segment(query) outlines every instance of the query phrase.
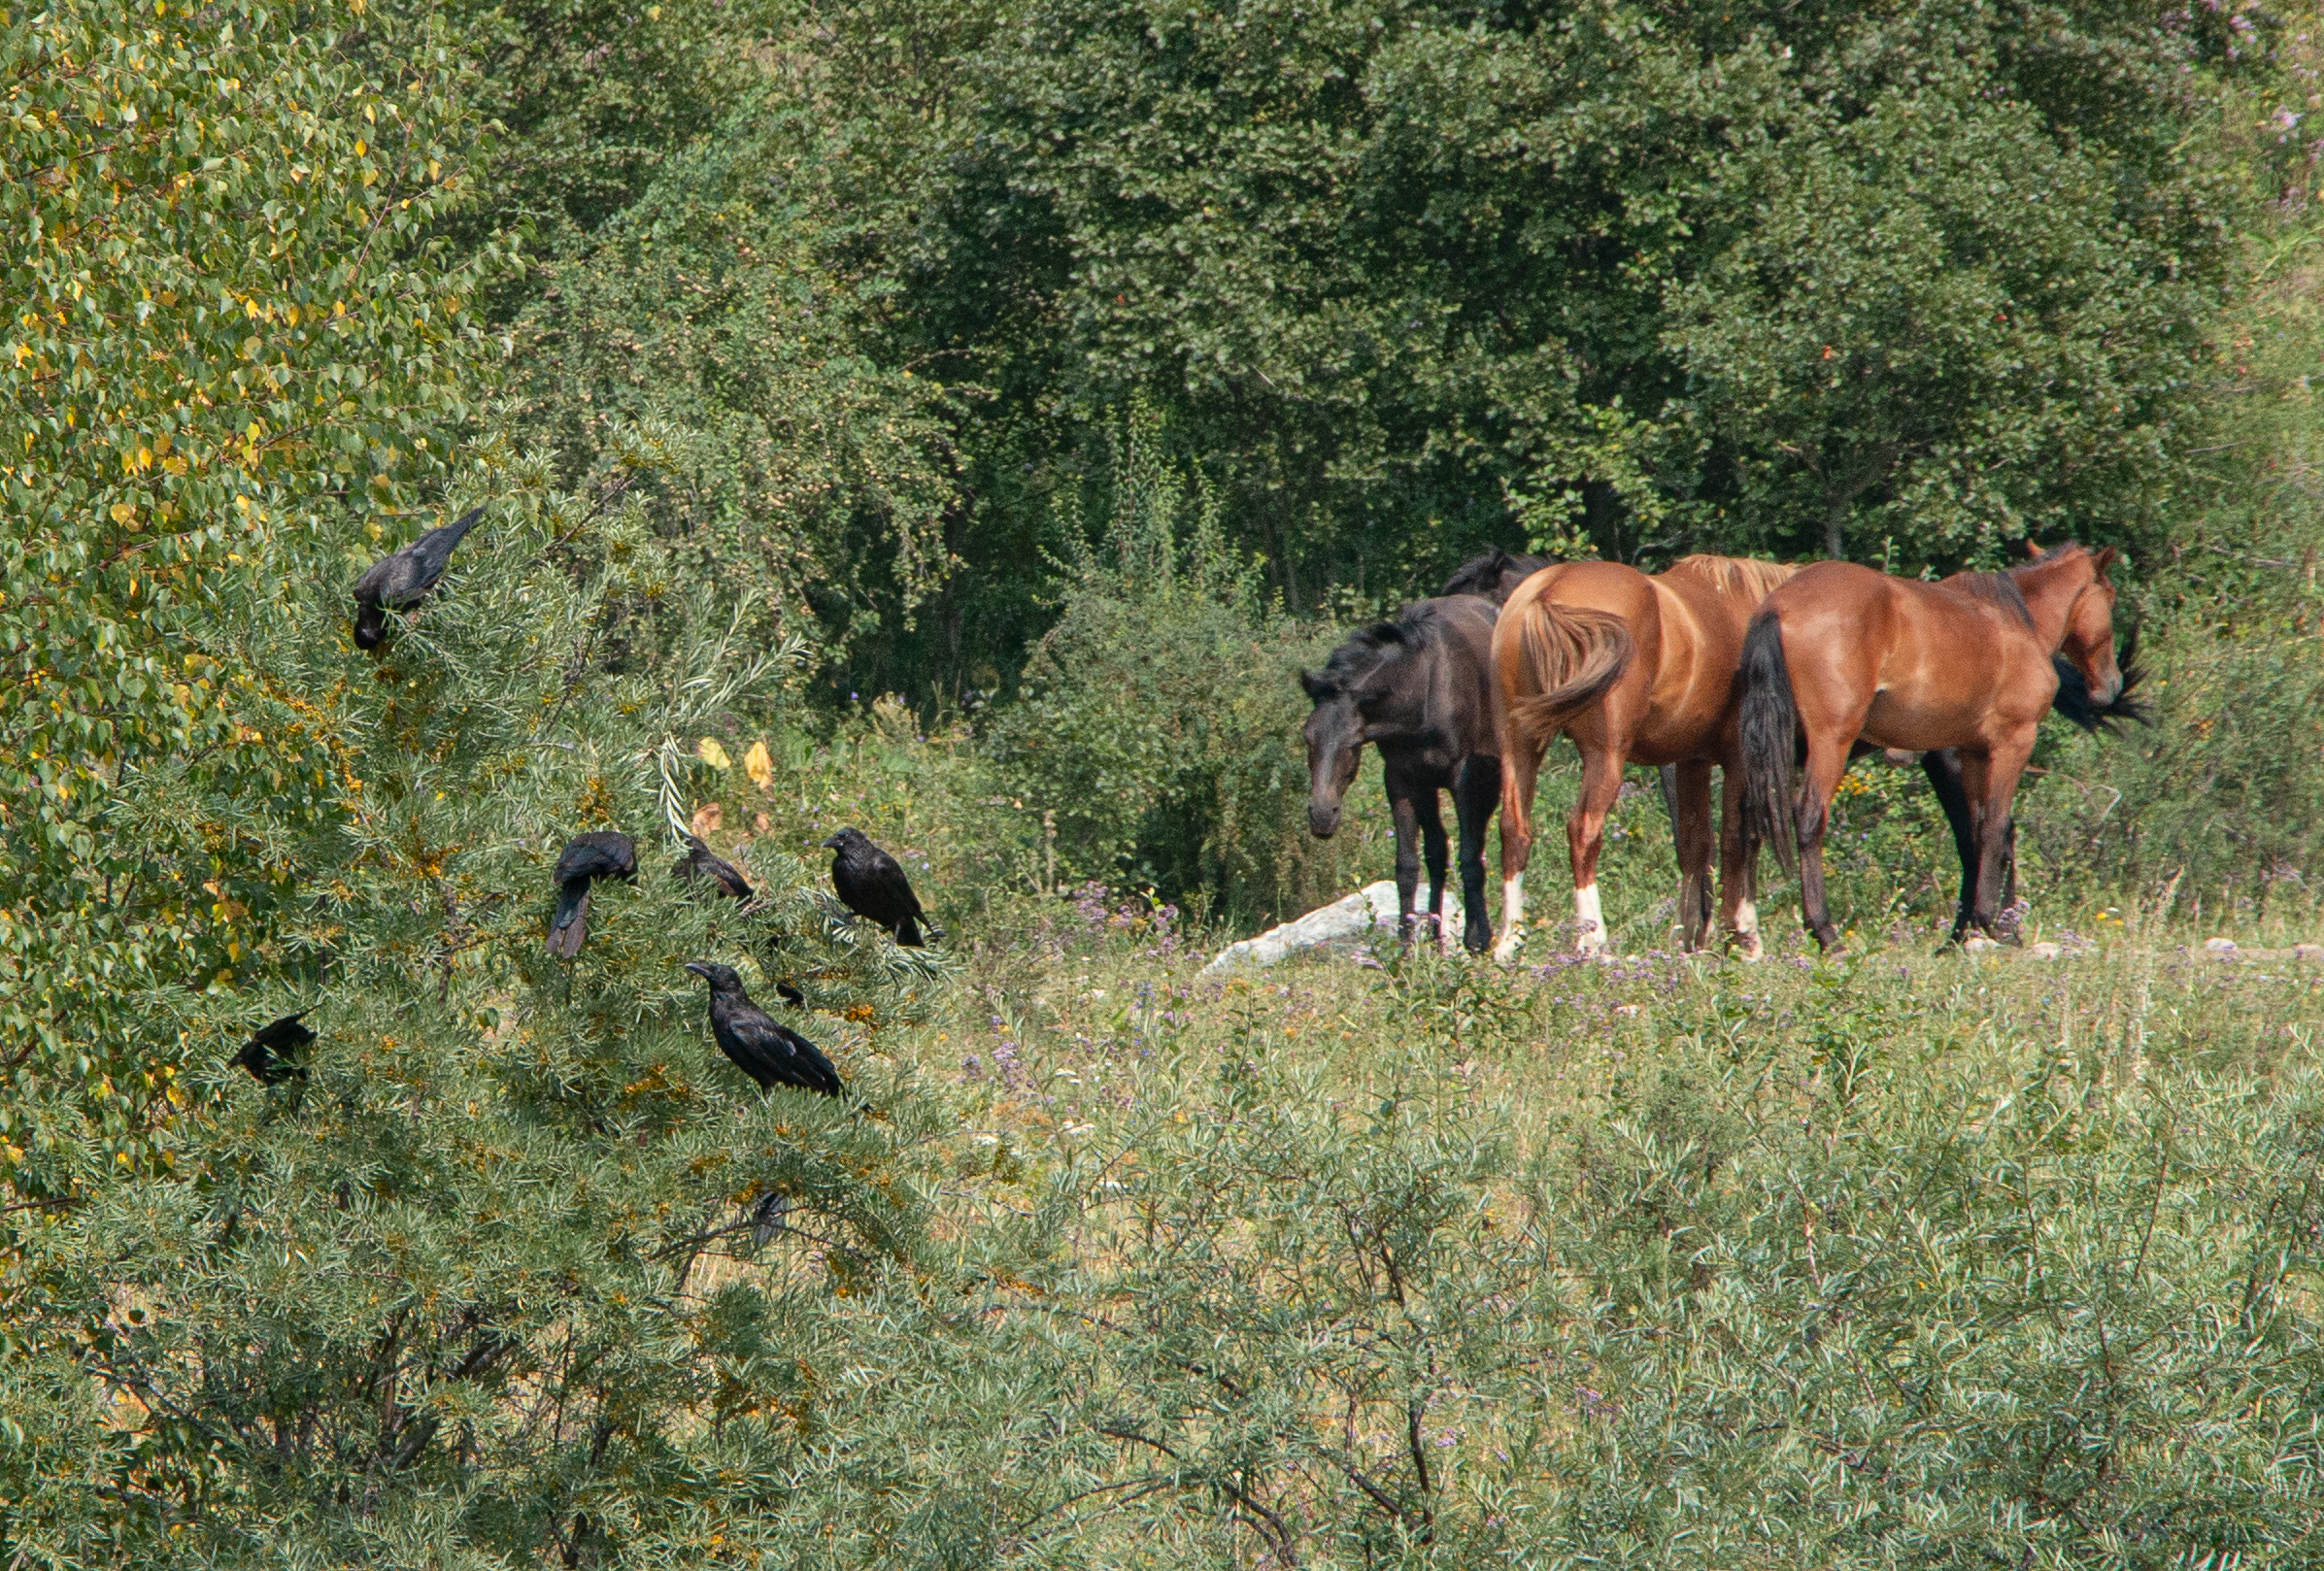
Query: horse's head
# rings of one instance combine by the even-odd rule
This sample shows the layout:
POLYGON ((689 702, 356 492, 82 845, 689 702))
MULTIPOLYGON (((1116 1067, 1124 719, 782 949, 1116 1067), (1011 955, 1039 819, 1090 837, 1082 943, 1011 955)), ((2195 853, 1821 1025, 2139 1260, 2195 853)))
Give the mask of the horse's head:
POLYGON ((2093 553, 2072 548, 2087 563, 2087 581, 2080 586, 2069 612, 2065 636, 2059 654, 2079 673, 2087 688, 2087 702, 2094 711, 2105 711, 2125 689, 2122 672, 2117 662, 2112 622, 2117 591, 2106 577, 2106 570, 2116 557, 2115 548, 2105 547, 2093 553))
POLYGON ((1335 681, 1329 669, 1323 674, 1300 672, 1300 683, 1314 706, 1303 729, 1311 780, 1308 814, 1311 832, 1318 838, 1330 838, 1338 828, 1344 797, 1359 771, 1361 747, 1364 739, 1364 722, 1354 694, 1335 681))
POLYGON ((1344 798, 1358 772, 1362 746, 1370 736, 1368 707, 1378 704, 1379 695, 1372 689, 1381 670, 1402 646, 1405 634, 1397 623, 1385 622, 1357 633, 1334 651, 1322 673, 1300 672, 1300 684, 1314 706, 1303 729, 1311 780, 1308 813, 1311 832, 1319 838, 1330 838, 1339 825, 1344 798))

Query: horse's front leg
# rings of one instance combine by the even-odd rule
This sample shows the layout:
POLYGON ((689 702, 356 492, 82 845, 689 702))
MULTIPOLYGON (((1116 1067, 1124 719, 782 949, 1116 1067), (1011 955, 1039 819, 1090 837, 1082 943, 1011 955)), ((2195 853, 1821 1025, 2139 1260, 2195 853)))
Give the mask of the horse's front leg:
POLYGON ((1485 909, 1484 833, 1497 802, 1499 788, 1499 760, 1473 756, 1465 760, 1455 784, 1455 810, 1460 843, 1459 852, 1464 898, 1464 943, 1470 952, 1481 953, 1492 945, 1492 925, 1485 909))
POLYGON ((1425 926, 1429 927, 1431 942, 1440 942, 1443 934, 1443 893, 1448 868, 1447 835, 1442 821, 1439 788, 1431 784, 1420 790, 1415 801, 1417 822, 1421 832, 1430 886, 1425 926))
POLYGON ((1608 952, 1608 938, 1597 883, 1597 867, 1602 848, 1604 821, 1619 796, 1625 758, 1622 752, 1611 750, 1584 752, 1580 792, 1567 825, 1577 924, 1576 948, 1585 955, 1599 955, 1608 952))
POLYGON ((1962 888, 1950 943, 1958 945, 1966 938, 1976 897, 1979 853, 1973 808, 1966 784, 1966 764, 1956 749, 1922 752, 1920 762, 1947 819, 1962 870, 1962 888))
POLYGON ((1419 826, 1416 793, 1407 781, 1392 777, 1389 789, 1396 843, 1396 878, 1398 899, 1398 942, 1410 943, 1414 930, 1416 894, 1420 872, 1419 826))
POLYGON ((2021 735, 2009 735, 1981 762, 1972 754, 1964 757, 1964 782, 1975 810, 1978 854, 1976 898, 1969 919, 1977 929, 1999 942, 2018 943, 2015 928, 1997 928, 1999 897, 2012 882, 2013 796, 2032 750, 2035 727, 2027 725, 2021 735))

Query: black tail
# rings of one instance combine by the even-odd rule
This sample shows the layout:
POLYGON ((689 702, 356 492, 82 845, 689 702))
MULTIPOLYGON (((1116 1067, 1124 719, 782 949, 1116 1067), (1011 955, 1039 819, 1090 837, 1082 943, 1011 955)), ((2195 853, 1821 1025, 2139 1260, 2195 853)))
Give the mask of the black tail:
POLYGON ((918 923, 912 916, 905 916, 899 919, 893 932, 897 944, 904 947, 925 947, 924 940, 918 923))
POLYGON ((1776 614, 1763 608, 1749 624, 1737 680, 1740 687, 1740 741, 1744 772, 1743 841, 1746 857, 1755 855, 1761 844, 1771 844, 1781 867, 1789 874, 1798 869, 1798 833, 1794 762, 1799 743, 1799 719, 1776 614))
POLYGON ((590 897, 590 885, 587 878, 568 880, 561 887, 549 938, 549 949, 553 954, 568 959, 577 956, 587 936, 587 919, 590 897))

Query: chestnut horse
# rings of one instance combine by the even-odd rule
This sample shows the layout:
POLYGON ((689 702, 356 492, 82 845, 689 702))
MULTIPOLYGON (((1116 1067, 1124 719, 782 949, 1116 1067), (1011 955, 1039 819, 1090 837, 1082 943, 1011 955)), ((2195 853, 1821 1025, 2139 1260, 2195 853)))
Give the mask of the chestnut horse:
POLYGON ((1423 847, 1430 878, 1427 914, 1440 933, 1447 844, 1439 808, 1439 791, 1452 789, 1459 834, 1466 946, 1480 952, 1492 941, 1484 895, 1483 837, 1493 810, 1499 770, 1495 751, 1490 657, 1496 608, 1490 600, 1460 595, 1410 603, 1396 619, 1362 629, 1336 648, 1321 673, 1300 672, 1300 682, 1314 707, 1304 728, 1311 778, 1309 827, 1317 838, 1330 838, 1337 829, 1345 794, 1357 774, 1362 747, 1368 741, 1379 750, 1395 828, 1400 937, 1412 939, 1423 847))
POLYGON ((1744 855, 1771 841, 1784 867, 1800 872, 1804 920, 1826 952, 1839 946, 1823 885, 1822 847, 1832 798, 1853 753, 1864 746, 1922 752, 1956 749, 1971 822, 1975 864, 1965 862, 1964 898, 1952 934, 1958 942, 1971 925, 1996 937, 1994 922, 2010 835, 2010 808, 2039 722, 2060 690, 2053 660, 2060 654, 2082 676, 2089 708, 2104 713, 2123 695, 2111 623, 2115 593, 2105 573, 2116 553, 2069 544, 2042 553, 2005 573, 1963 573, 1932 585, 1836 560, 1812 564, 1770 594, 1749 624, 1739 678, 1739 721, 1745 769, 1744 855), (1804 750, 1805 778, 1795 786, 1795 764, 1804 750))
POLYGON ((1696 554, 1652 577, 1616 562, 1585 561, 1555 565, 1530 577, 1509 596, 1494 634, 1494 656, 1500 739, 1504 929, 1495 953, 1505 960, 1516 952, 1523 915, 1523 877, 1532 845, 1531 814, 1542 753, 1561 732, 1571 737, 1583 757, 1582 787, 1566 826, 1581 951, 1602 953, 1606 934, 1596 876, 1605 822, 1629 762, 1676 766, 1672 818, 1681 873, 1680 914, 1683 942, 1700 948, 1710 925, 1710 768, 1724 766, 1723 812, 1719 835, 1724 925, 1754 958, 1761 949, 1739 832, 1740 758, 1730 697, 1752 609, 1797 570, 1781 564, 1696 554))

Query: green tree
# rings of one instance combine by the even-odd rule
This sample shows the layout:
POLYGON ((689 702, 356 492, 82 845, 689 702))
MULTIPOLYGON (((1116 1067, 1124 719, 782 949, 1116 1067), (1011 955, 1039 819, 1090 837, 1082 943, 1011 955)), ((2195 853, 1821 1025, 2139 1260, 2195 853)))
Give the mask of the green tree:
POLYGON ((10 233, 0 375, 9 423, 0 467, 0 656, 13 701, 0 727, 0 1010, 13 1093, 0 1108, 0 1169, 23 1204, 62 1199, 92 1174, 150 1166, 185 1048, 175 1013, 147 999, 191 1000, 276 965, 275 927, 303 901, 294 844, 331 815, 336 783, 306 697, 240 658, 247 630, 284 591, 283 541, 341 539, 366 512, 371 542, 417 506, 467 416, 478 333, 469 306, 493 251, 454 261, 421 238, 460 193, 465 66, 427 23, 390 23, 397 73, 384 80, 356 69, 346 37, 298 13, 232 3, 217 8, 94 3, 0 14, 0 57, 8 87, 0 210, 10 233))

